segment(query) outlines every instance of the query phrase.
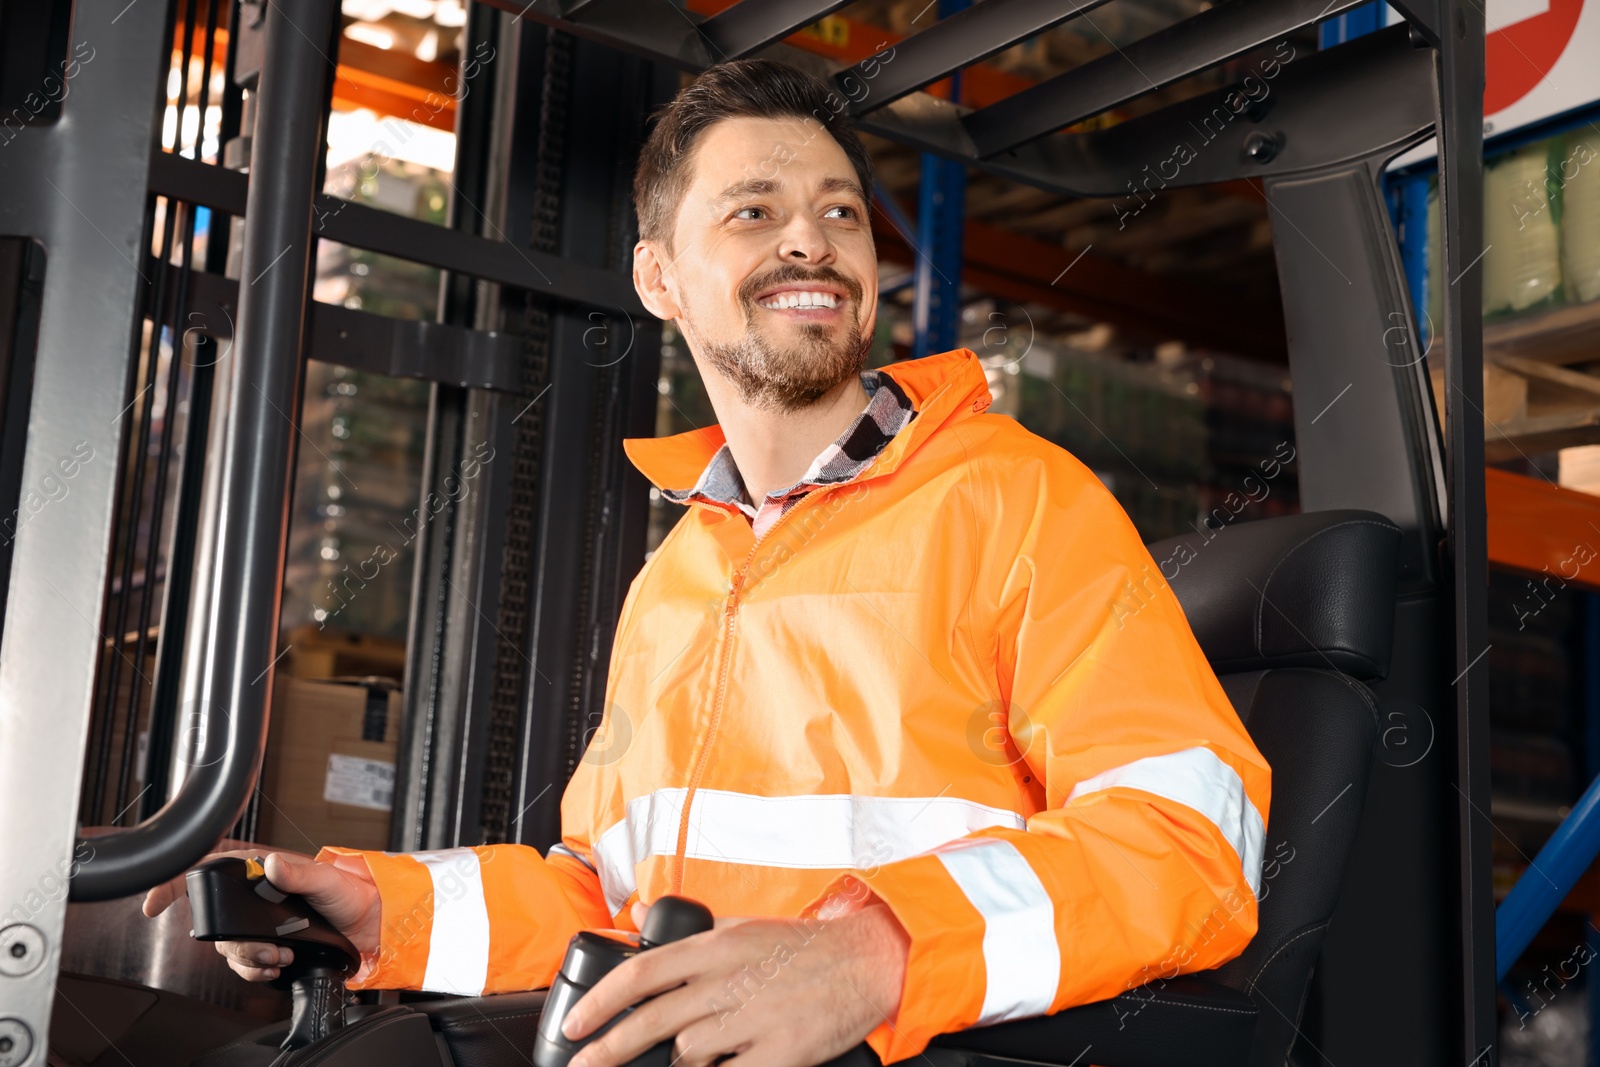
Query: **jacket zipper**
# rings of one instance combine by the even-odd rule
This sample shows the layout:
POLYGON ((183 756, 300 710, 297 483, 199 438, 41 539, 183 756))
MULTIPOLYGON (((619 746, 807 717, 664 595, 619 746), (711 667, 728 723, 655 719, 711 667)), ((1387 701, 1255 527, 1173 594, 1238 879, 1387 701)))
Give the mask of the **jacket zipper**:
POLYGON ((734 626, 738 595, 745 575, 741 571, 734 574, 729 597, 724 609, 724 640, 712 713, 705 740, 690 778, 681 815, 674 864, 673 893, 682 893, 690 813, 693 801, 720 723, 727 678, 730 668, 734 626))
POLYGON ((808 505, 817 494, 813 491, 780 516, 761 538, 757 538, 739 569, 733 575, 728 599, 724 608, 724 643, 710 722, 705 740, 690 778, 682 810, 674 860, 673 894, 681 894, 686 863, 687 841, 692 804, 719 728, 732 654, 734 624, 739 598, 748 569, 761 542, 772 535, 793 513, 808 505))

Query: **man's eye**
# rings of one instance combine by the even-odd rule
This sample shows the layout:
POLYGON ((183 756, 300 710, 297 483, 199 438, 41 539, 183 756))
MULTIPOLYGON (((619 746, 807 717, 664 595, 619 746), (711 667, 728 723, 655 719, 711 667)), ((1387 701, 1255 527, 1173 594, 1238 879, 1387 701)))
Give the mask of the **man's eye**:
POLYGON ((737 210, 734 217, 744 219, 750 219, 753 217, 748 213, 755 213, 759 216, 765 214, 765 209, 758 207, 748 207, 737 210))
POLYGON ((857 212, 855 208, 847 205, 839 205, 829 210, 826 214, 830 217, 850 218, 853 219, 858 217, 857 212), (836 215, 837 211, 846 213, 842 215, 836 215))

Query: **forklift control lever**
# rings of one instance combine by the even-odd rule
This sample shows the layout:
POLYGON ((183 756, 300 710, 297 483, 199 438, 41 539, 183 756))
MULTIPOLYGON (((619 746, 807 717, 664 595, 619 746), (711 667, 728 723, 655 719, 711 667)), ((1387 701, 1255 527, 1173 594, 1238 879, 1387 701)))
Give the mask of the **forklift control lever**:
POLYGON ((281 892, 267 880, 261 858, 225 857, 202 863, 187 874, 187 888, 193 919, 192 937, 204 941, 247 941, 271 943, 291 948, 295 957, 270 984, 292 990, 291 1027, 281 1048, 297 1049, 332 1034, 344 1026, 345 978, 359 967, 360 952, 301 896, 281 892))
MULTIPOLYGON (((638 953, 713 928, 712 914, 704 905, 684 897, 662 896, 651 906, 639 934, 613 930, 584 930, 572 937, 564 962, 550 989, 538 1027, 534 1051, 535 1067, 565 1067, 581 1048, 607 1032, 637 1006, 628 1008, 582 1039, 571 1041, 563 1036, 560 1028, 570 1008, 603 976, 638 953)), ((664 1041, 639 1055, 626 1067, 670 1067, 672 1040, 664 1041)))

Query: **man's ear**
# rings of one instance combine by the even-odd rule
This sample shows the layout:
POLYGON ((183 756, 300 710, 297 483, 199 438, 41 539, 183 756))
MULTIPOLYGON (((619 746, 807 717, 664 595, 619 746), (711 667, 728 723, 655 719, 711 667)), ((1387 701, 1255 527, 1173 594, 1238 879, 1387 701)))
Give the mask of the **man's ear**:
POLYGON ((681 317, 681 309, 666 280, 665 269, 669 262, 663 249, 654 241, 640 240, 633 249, 633 281, 637 292, 646 309, 658 319, 672 320, 681 317))

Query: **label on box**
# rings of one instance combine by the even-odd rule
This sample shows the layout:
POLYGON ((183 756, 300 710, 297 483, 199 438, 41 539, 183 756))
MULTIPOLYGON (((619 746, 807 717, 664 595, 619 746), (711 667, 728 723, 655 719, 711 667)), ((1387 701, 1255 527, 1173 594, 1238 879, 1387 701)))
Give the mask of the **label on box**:
POLYGON ((323 796, 326 801, 376 810, 388 811, 392 808, 394 791, 395 765, 389 762, 339 754, 329 754, 323 796))

